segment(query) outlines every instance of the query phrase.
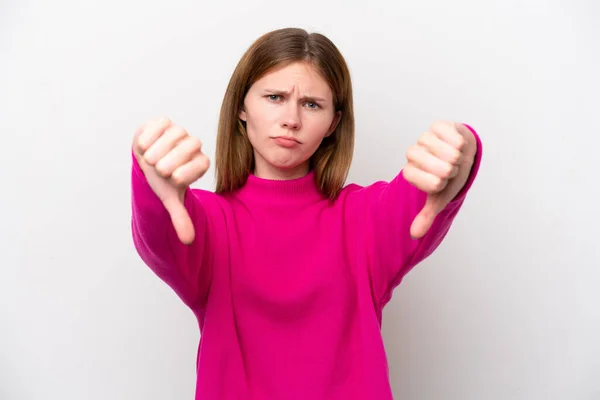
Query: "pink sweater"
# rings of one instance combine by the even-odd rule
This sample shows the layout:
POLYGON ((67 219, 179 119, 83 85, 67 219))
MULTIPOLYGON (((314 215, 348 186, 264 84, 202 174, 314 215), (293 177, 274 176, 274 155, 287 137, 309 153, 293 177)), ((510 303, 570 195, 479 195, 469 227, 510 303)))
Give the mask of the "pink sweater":
POLYGON ((143 261, 167 284, 196 315, 201 333, 197 362, 196 399, 207 400, 257 399, 282 400, 392 399, 387 361, 380 329, 383 308, 407 272, 435 250, 447 233, 477 173, 481 157, 481 143, 476 134, 478 150, 471 176, 462 191, 437 218, 431 230, 421 240, 410 239, 409 227, 426 200, 426 195, 406 182, 401 173, 391 182, 378 182, 369 186, 347 185, 334 203, 328 202, 317 190, 313 174, 292 181, 269 181, 251 175, 242 190, 225 196, 203 190, 187 189, 185 205, 194 222, 197 239, 188 247, 179 241, 164 207, 150 188, 134 157, 132 175, 132 229, 135 246, 143 261))

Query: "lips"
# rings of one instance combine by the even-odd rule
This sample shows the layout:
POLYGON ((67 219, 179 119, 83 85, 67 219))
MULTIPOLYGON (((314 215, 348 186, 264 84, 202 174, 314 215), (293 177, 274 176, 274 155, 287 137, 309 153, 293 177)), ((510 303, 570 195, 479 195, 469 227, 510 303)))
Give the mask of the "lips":
POLYGON ((279 136, 281 137, 276 137, 276 139, 279 139, 293 141, 299 143, 298 140, 293 137, 289 137, 279 136))
POLYGON ((298 140, 292 137, 284 136, 280 136, 278 137, 274 137, 275 142, 280 146, 288 148, 296 146, 301 143, 298 140))

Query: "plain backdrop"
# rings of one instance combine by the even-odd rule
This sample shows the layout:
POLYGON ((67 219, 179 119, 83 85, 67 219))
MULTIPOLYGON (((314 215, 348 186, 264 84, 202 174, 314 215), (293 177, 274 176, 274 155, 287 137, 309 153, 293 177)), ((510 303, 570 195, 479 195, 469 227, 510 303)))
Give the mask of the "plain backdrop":
MULTIPOLYGON (((0 10, 0 400, 193 399, 198 332, 193 314, 143 265, 133 247, 130 229, 130 148, 133 131, 147 119, 165 114, 205 142, 205 152, 214 155, 218 112, 227 82, 240 56, 258 36, 274 28, 295 26, 326 34, 338 45, 349 63, 354 84, 357 139, 349 181, 365 184, 393 178, 403 166, 405 151, 435 119, 448 119, 470 123, 483 138, 484 154, 480 175, 447 239, 436 252, 407 276, 384 313, 383 333, 389 357, 391 381, 396 398, 408 400, 587 400, 600 399, 600 153, 600 4, 595 1, 335 1, 301 2, 271 1, 171 1, 167 2, 2 0, 0 10)), ((213 168, 195 187, 213 189, 213 168)))

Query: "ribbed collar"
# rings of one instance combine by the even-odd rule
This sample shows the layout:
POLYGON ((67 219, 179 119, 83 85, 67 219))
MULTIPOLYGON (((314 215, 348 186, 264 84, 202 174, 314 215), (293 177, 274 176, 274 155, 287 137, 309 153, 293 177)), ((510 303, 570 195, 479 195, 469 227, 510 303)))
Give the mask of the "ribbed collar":
POLYGON ((311 171, 303 177, 289 180, 275 180, 260 178, 252 174, 250 174, 245 185, 238 191, 238 196, 251 200, 270 203, 295 203, 313 203, 325 198, 319 190, 315 181, 315 176, 314 171, 311 171))

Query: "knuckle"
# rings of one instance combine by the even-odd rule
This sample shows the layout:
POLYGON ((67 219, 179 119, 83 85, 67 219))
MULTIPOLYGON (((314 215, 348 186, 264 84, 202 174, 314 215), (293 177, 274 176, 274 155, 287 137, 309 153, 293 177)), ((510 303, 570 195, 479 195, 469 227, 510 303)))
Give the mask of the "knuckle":
POLYGON ((172 125, 168 128, 167 133, 168 131, 170 135, 174 137, 179 137, 185 135, 185 131, 181 126, 177 125, 172 125))
POLYGON ((435 218, 435 214, 434 210, 428 207, 425 208, 421 210, 421 214, 425 219, 430 220, 434 219, 435 218))
POLYGON ((459 133, 456 140, 458 149, 463 149, 466 143, 466 142, 465 138, 461 135, 459 133))
POLYGON ((155 161, 153 157, 151 157, 149 153, 144 153, 143 156, 144 161, 149 165, 154 166, 156 165, 157 161, 155 161))
POLYGON ((195 137, 191 136, 189 136, 191 144, 192 150, 196 151, 200 151, 202 147, 203 144, 201 140, 195 137))
POLYGON ((207 157, 205 156, 201 158, 201 162, 200 164, 202 173, 206 172, 209 169, 210 165, 210 159, 207 157))
POLYGON ((447 179, 451 177, 454 171, 454 166, 448 163, 444 163, 443 170, 443 178, 447 179))
POLYGON ((149 140, 144 134, 145 130, 138 134, 134 137, 134 146, 142 153, 147 151, 150 147, 152 143, 149 140))
POLYGON ((182 186, 186 184, 185 176, 184 175, 180 169, 176 169, 173 173, 170 178, 173 183, 178 186, 182 186))
POLYGON ((435 176, 432 180, 431 185, 432 186, 432 190, 437 191, 441 190, 443 187, 443 180, 439 177, 435 176))
POLYGON ((406 158, 409 160, 415 160, 417 157, 419 150, 418 146, 414 145, 410 147, 409 147, 406 153, 406 158))
POLYGON ((134 146, 142 153, 148 150, 149 146, 149 145, 146 140, 139 136, 137 136, 134 140, 134 146))
POLYGON ((402 171, 403 177, 409 182, 413 183, 412 174, 412 165, 408 164, 402 169, 402 171))
POLYGON ((461 161, 462 155, 460 151, 455 151, 451 156, 451 160, 452 164, 459 164, 461 161))
POLYGON ((459 171, 459 168, 457 166, 453 166, 452 171, 450 177, 452 178, 457 176, 459 171))
POLYGON ((170 173, 168 166, 163 162, 158 162, 154 167, 158 175, 159 175, 164 178, 165 178, 169 177, 170 173))

